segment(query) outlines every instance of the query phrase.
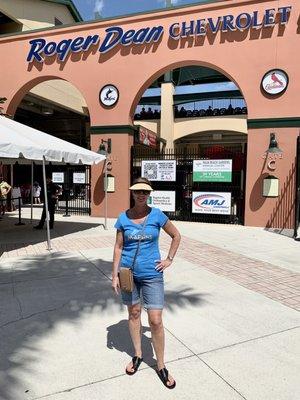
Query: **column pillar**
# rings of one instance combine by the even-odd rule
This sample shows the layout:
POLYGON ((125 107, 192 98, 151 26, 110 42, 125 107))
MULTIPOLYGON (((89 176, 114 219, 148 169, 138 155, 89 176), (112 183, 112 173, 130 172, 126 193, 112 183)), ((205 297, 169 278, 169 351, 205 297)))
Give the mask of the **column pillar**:
MULTIPOLYGON (((110 161, 109 174, 115 177, 115 191, 112 193, 108 192, 108 218, 116 218, 120 213, 129 207, 130 203, 129 191, 131 164, 131 147, 133 147, 135 127, 128 125, 117 125, 115 126, 93 126, 90 128, 91 136, 91 150, 97 152, 102 140, 111 139, 111 153, 108 157, 110 161)), ((105 163, 101 161, 100 165, 92 166, 91 173, 91 216, 104 217, 105 213, 104 190, 104 172, 105 163)))
POLYGON ((175 91, 174 84, 171 82, 161 83, 161 118, 160 137, 166 140, 166 148, 174 148, 173 142, 174 138, 174 115, 173 102, 174 104, 173 96, 175 91))
POLYGON ((248 140, 246 186, 245 225, 284 229, 293 229, 295 216, 295 203, 296 193, 295 189, 296 169, 295 161, 296 157, 296 146, 299 130, 300 118, 297 122, 290 118, 279 120, 252 120, 248 121, 248 140), (279 179, 279 197, 263 197, 263 179, 269 175, 273 175, 279 179), (265 154, 269 146, 270 138, 270 133, 275 133, 278 146, 282 151, 282 154, 274 153, 265 154))

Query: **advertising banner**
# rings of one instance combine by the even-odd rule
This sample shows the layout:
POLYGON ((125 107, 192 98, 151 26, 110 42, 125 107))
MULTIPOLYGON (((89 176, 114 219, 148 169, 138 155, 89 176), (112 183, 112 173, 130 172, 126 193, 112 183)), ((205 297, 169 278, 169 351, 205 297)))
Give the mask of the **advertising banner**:
POLYGON ((174 212, 176 208, 175 203, 175 191, 153 191, 149 197, 148 201, 148 205, 151 207, 155 207, 160 209, 162 211, 170 212, 174 212))
POLYGON ((85 184, 86 182, 86 174, 84 173, 75 173, 74 171, 73 176, 73 183, 80 184, 85 184))
POLYGON ((139 129, 139 143, 150 147, 156 148, 157 146, 157 138, 156 133, 142 126, 140 126, 139 129))
POLYGON ((52 179, 53 183, 64 183, 64 172, 52 172, 52 179))
POLYGON ((228 159, 224 160, 193 160, 193 182, 232 182, 232 160, 228 159))
POLYGON ((176 160, 142 160, 142 176, 152 181, 176 181, 176 160))
POLYGON ((231 215, 231 193, 227 192, 193 192, 192 197, 192 212, 195 213, 208 214, 231 215))

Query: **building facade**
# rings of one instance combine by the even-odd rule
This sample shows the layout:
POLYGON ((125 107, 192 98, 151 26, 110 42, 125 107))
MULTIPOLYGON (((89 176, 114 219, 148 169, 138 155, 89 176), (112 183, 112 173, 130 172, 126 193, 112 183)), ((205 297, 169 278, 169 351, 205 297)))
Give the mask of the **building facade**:
MULTIPOLYGON (((1 95, 7 98, 7 112, 13 115, 25 94, 39 84, 53 79, 67 81, 77 88, 85 100, 89 111, 91 126, 91 149, 97 151, 103 140, 111 139, 112 145, 110 173, 115 177, 115 191, 109 194, 109 217, 115 217, 129 205, 128 187, 130 182, 131 152, 135 130, 134 123, 134 113, 142 95, 153 81, 170 70, 191 65, 213 69, 226 77, 240 90, 247 107, 247 116, 229 121, 218 117, 214 122, 202 119, 202 128, 191 126, 196 121, 183 121, 173 124, 174 116, 168 107, 170 115, 164 114, 156 131, 172 147, 179 139, 197 132, 201 134, 211 130, 215 133, 224 131, 247 136, 247 160, 245 182, 245 225, 290 228, 294 226, 296 207, 296 174, 297 140, 300 125, 299 106, 300 89, 299 70, 299 27, 300 5, 297 0, 283 1, 252 1, 240 0, 214 1, 208 0, 195 5, 113 19, 40 30, 0 38, 1 70, 1 95), (266 197, 263 192, 264 179, 271 176, 275 177, 279 186, 278 194, 266 197), (117 102, 101 99, 102 89, 109 85, 116 89, 117 102), (270 133, 273 138, 273 149, 275 139, 281 152, 266 152, 270 145, 270 133)), ((92 215, 104 215, 104 198, 103 187, 104 165, 92 169, 92 215)), ((171 82, 165 82, 162 91, 162 101, 171 102, 173 87, 171 82)))

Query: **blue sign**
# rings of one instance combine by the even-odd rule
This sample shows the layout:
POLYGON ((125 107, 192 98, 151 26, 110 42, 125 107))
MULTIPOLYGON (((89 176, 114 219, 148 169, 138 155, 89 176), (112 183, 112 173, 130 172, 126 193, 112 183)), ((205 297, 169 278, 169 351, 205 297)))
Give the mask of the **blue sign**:
MULTIPOLYGON (((26 61, 31 62, 35 60, 41 63, 47 57, 56 55, 60 61, 64 61, 69 54, 81 52, 85 53, 93 46, 98 45, 98 49, 100 53, 106 53, 119 45, 124 46, 135 45, 139 45, 147 43, 156 43, 161 39, 164 33, 164 26, 149 27, 138 29, 139 30, 130 29, 126 31, 117 25, 106 29, 106 34, 99 46, 100 39, 99 35, 90 35, 85 38, 81 36, 71 39, 64 39, 57 43, 53 41, 48 42, 43 38, 34 39, 29 41, 30 49, 26 61)), ((287 23, 292 6, 267 9, 261 15, 257 10, 250 13, 245 12, 235 16, 230 14, 214 18, 204 18, 181 23, 177 22, 173 23, 169 28, 169 37, 176 40, 190 36, 204 36, 210 33, 216 34, 220 31, 225 32, 238 30, 243 31, 251 28, 258 29, 274 26, 277 22, 276 18, 278 18, 278 24, 283 25, 287 23)))

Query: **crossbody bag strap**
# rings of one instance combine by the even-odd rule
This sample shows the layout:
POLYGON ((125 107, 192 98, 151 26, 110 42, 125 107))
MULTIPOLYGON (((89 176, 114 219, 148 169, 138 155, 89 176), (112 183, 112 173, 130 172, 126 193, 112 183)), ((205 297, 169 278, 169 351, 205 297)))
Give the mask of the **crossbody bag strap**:
POLYGON ((132 265, 132 266, 131 270, 132 269, 133 271, 134 267, 138 253, 140 245, 144 231, 148 217, 149 213, 146 217, 145 221, 144 221, 142 229, 141 236, 138 242, 138 244, 134 258, 132 265))

